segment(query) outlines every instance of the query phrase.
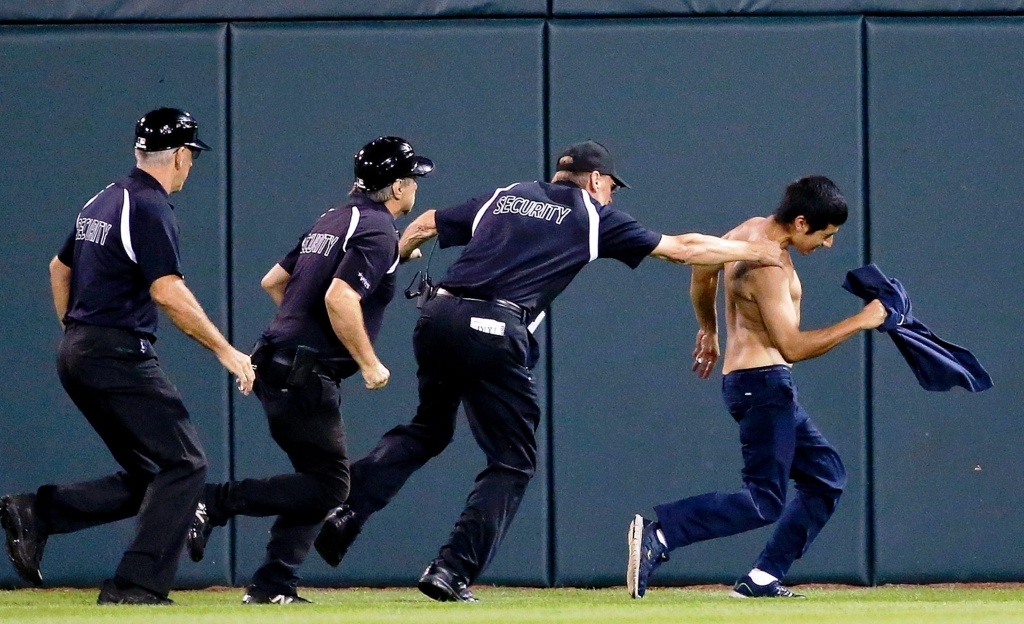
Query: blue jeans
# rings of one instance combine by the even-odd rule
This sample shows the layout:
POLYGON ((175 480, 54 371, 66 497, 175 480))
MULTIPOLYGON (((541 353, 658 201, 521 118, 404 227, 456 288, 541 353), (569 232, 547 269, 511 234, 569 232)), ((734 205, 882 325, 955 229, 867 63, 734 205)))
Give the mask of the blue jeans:
POLYGON ((754 566, 780 579, 785 576, 794 560, 803 555, 834 511, 846 481, 845 469, 836 451, 821 434, 797 401, 797 393, 788 367, 778 365, 735 371, 723 377, 723 397, 732 417, 738 422, 744 463, 742 472, 743 488, 737 492, 703 494, 656 507, 659 523, 670 549, 751 530, 776 522, 776 529, 754 566), (786 503, 787 487, 790 477, 795 481, 796 495, 786 503))

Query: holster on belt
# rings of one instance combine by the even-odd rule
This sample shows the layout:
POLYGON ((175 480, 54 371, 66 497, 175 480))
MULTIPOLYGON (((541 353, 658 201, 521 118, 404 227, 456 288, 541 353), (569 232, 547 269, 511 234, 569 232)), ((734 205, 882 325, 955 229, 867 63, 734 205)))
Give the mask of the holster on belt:
POLYGON ((428 278, 427 286, 423 293, 419 297, 417 303, 417 308, 421 309, 424 304, 437 296, 437 287, 430 283, 428 278))
POLYGON ((316 349, 303 345, 296 348, 293 355, 290 350, 278 351, 262 337, 257 342, 251 355, 251 361, 256 367, 257 376, 266 383, 273 387, 284 388, 302 388, 308 381, 311 374, 315 372, 319 353, 316 349))
POLYGON ((301 388, 305 385, 317 362, 318 351, 310 347, 303 345, 297 347, 290 371, 286 380, 286 385, 291 388, 301 388))
POLYGON ((255 365, 258 372, 259 365, 263 364, 270 359, 270 346, 267 340, 262 335, 255 343, 250 355, 250 359, 253 365, 255 365))
POLYGON ((423 305, 437 294, 437 288, 432 282, 431 278, 427 272, 421 273, 417 272, 414 276, 409 286, 405 291, 405 295, 407 299, 417 299, 416 308, 421 309, 423 305))

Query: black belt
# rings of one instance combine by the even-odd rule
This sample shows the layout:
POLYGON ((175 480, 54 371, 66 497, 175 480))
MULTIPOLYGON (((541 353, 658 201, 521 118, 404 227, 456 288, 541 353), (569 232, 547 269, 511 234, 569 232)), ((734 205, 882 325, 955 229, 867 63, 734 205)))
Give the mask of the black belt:
MULTIPOLYGON (((294 351, 289 352, 288 350, 274 352, 268 364, 278 368, 278 372, 283 378, 287 378, 295 362, 294 351)), ((320 362, 315 362, 310 370, 312 373, 325 376, 337 383, 340 383, 338 372, 320 362)))
POLYGON ((451 292, 440 286, 436 291, 437 295, 456 298, 463 300, 491 304, 504 309, 513 313, 519 317, 521 322, 525 323, 528 317, 528 311, 521 306, 513 302, 503 299, 496 299, 490 300, 460 295, 451 292))

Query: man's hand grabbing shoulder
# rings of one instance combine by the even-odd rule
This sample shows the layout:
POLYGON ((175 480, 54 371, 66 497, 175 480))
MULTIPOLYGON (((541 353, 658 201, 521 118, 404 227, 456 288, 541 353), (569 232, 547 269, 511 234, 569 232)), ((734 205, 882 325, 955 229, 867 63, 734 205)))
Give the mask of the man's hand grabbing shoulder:
POLYGON ((763 239, 751 241, 751 245, 755 246, 758 257, 758 262, 765 266, 778 267, 780 268, 784 266, 783 261, 783 255, 785 252, 778 242, 765 238, 763 239))

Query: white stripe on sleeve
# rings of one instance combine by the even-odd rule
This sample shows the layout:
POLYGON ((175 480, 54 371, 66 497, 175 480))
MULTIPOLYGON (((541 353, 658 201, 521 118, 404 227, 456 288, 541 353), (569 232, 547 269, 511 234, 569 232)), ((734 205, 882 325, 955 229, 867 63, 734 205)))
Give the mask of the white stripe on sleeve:
POLYGON ((359 208, 353 205, 352 209, 352 213, 349 227, 343 243, 342 251, 347 251, 347 243, 353 235, 357 227, 360 216, 359 208))
POLYGON ((130 260, 134 263, 138 263, 132 244, 130 226, 130 199, 128 189, 123 189, 123 202, 120 223, 120 234, 123 247, 130 260))
POLYGON ((581 189, 582 196, 588 213, 590 227, 589 236, 590 262, 598 258, 598 248, 599 236, 600 218, 588 192, 581 189))
POLYGON ((496 189, 491 197, 478 211, 474 219, 471 230, 471 236, 474 234, 480 220, 485 212, 494 201, 498 194, 509 190, 520 183, 516 182, 506 187, 496 189))
POLYGON ((83 206, 83 210, 93 203, 97 197, 101 194, 107 189, 114 185, 114 183, 111 183, 106 187, 102 190, 96 194, 83 206))

